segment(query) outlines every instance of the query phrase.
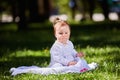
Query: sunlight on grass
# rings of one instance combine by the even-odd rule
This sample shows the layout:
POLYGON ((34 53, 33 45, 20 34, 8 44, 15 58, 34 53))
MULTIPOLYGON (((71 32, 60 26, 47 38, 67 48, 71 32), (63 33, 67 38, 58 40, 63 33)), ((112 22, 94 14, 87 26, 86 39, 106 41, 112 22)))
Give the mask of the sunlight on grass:
POLYGON ((48 49, 38 50, 39 51, 28 50, 24 49, 23 51, 21 50, 19 50, 10 54, 9 57, 18 57, 31 56, 49 56, 50 54, 49 55, 49 50, 48 49))
POLYGON ((9 53, 9 55, 8 56, 4 56, 1 58, 0 59, 0 63, 4 65, 0 66, 0 78, 2 79, 11 80, 9 79, 20 80, 38 80, 72 80, 77 79, 82 80, 80 79, 89 80, 116 80, 120 79, 119 74, 120 69, 120 65, 119 61, 120 59, 118 55, 120 55, 120 48, 118 47, 113 46, 99 47, 97 48, 88 46, 85 48, 76 47, 77 51, 81 51, 85 53, 86 55, 85 59, 89 62, 87 63, 93 62, 93 61, 98 63, 99 65, 99 67, 95 70, 90 71, 80 74, 76 74, 72 73, 68 74, 54 75, 47 75, 31 74, 24 74, 18 75, 14 77, 10 76, 9 71, 8 73, 9 68, 14 67, 12 66, 29 65, 36 65, 44 67, 48 65, 49 63, 50 58, 46 58, 50 56, 49 50, 48 48, 41 50, 35 50, 37 51, 27 49, 15 51, 16 52, 9 53), (4 64, 6 61, 7 65, 4 64), (2 69, 4 70, 1 70, 2 69))

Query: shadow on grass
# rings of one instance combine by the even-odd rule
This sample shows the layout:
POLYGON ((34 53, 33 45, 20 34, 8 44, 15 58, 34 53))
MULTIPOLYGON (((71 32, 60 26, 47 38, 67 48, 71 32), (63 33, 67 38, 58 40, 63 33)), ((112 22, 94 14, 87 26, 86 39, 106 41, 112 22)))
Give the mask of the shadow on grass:
POLYGON ((104 41, 102 38, 102 41, 96 40, 92 40, 84 41, 80 40, 82 41, 76 41, 75 42, 74 41, 75 45, 80 45, 81 48, 84 48, 88 46, 95 47, 97 48, 98 47, 113 46, 120 46, 120 41, 104 41))
MULTIPOLYGON (((53 30, 46 29, 44 30, 30 30, 26 31, 10 32, 8 31, 4 32, 0 32, 0 56, 4 56, 3 55, 11 52, 12 51, 27 49, 36 50, 40 50, 46 48, 50 48, 54 42, 55 38, 53 32, 53 30)), ((94 27, 88 28, 85 27, 77 29, 72 29, 71 38, 70 38, 72 42, 73 42, 75 46, 78 45, 80 45, 80 47, 92 46, 93 47, 103 47, 108 45, 112 46, 116 46, 120 47, 120 40, 119 33, 120 35, 120 30, 114 29, 116 30, 112 29, 110 29, 92 28, 94 27)))
MULTIPOLYGON (((51 27, 44 27, 37 29, 37 28, 25 31, 19 31, 15 32, 9 31, 0 31, 0 57, 4 56, 5 55, 9 55, 9 54, 18 50, 30 49, 31 50, 41 50, 46 48, 50 48, 54 42, 55 38, 52 30, 51 27)), ((72 42, 73 42, 75 46, 79 45, 81 49, 82 48, 86 48, 87 46, 96 47, 104 47, 109 45, 110 46, 115 46, 120 47, 120 36, 119 38, 120 32, 119 28, 120 29, 119 25, 120 23, 116 22, 109 22, 105 23, 99 23, 84 25, 71 25, 71 38, 70 38, 72 42)))
POLYGON ((12 57, 8 58, 10 57, 6 58, 9 60, 1 62, 1 65, 7 66, 8 68, 8 66, 13 67, 18 67, 18 65, 21 66, 29 66, 33 65, 42 66, 40 67, 45 66, 49 63, 50 57, 42 56, 43 57, 39 56, 26 56, 24 57, 12 57), (5 63, 6 63, 6 64, 5 65, 5 63), (45 63, 45 64, 44 65, 44 63, 45 63))
POLYGON ((42 56, 35 56, 37 57, 33 56, 28 56, 26 57, 11 57, 9 58, 8 56, 7 60, 0 61, 0 66, 1 64, 0 69, 0 76, 1 74, 4 75, 2 74, 6 75, 10 75, 9 70, 11 70, 9 69, 13 67, 26 66, 35 66, 44 67, 48 66, 50 59, 50 57, 42 56))

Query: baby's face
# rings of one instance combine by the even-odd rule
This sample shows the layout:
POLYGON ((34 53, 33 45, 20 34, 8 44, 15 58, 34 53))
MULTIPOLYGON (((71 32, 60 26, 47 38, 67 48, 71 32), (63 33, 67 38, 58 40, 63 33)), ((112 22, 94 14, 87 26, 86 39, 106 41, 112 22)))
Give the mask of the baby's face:
POLYGON ((55 36, 59 42, 64 43, 62 44, 66 44, 67 40, 69 40, 70 34, 70 30, 68 25, 65 25, 61 27, 57 27, 56 29, 55 36))

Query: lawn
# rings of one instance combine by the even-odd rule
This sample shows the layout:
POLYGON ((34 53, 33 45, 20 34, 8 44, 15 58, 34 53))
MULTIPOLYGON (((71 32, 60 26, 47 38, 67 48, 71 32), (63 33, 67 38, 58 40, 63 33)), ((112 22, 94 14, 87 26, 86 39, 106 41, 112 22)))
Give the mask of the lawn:
POLYGON ((0 80, 120 80, 120 62, 119 64, 120 59, 119 54, 120 56, 120 30, 115 27, 112 25, 114 27, 106 27, 102 26, 100 27, 98 26, 94 27, 82 26, 82 29, 81 26, 75 27, 77 26, 70 26, 72 27, 71 30, 72 31, 71 38, 75 46, 75 48, 78 52, 81 51, 85 53, 85 59, 86 59, 88 63, 93 62, 93 61, 98 63, 100 65, 96 69, 91 71, 80 74, 68 73, 70 74, 50 75, 46 75, 48 76, 37 74, 22 74, 15 76, 11 76, 11 73, 10 75, 9 70, 11 67, 26 66, 37 65, 35 66, 45 67, 49 65, 50 57, 50 55, 49 50, 53 43, 55 39, 53 34, 53 30, 50 28, 29 30, 27 31, 13 31, 9 30, 5 31, 0 31, 0 80))

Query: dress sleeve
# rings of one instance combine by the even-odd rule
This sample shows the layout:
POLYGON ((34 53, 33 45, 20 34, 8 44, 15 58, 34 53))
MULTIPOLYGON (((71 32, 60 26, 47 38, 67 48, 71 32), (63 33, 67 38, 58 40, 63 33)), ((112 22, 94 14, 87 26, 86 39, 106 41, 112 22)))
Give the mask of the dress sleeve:
POLYGON ((77 57, 77 53, 78 53, 75 49, 73 43, 71 41, 72 52, 73 56, 76 61, 79 61, 80 59, 81 58, 77 57))
POLYGON ((51 59, 54 59, 51 61, 54 61, 54 63, 59 63, 65 66, 67 66, 69 62, 63 55, 62 51, 59 47, 55 47, 50 50, 51 55, 51 59))

